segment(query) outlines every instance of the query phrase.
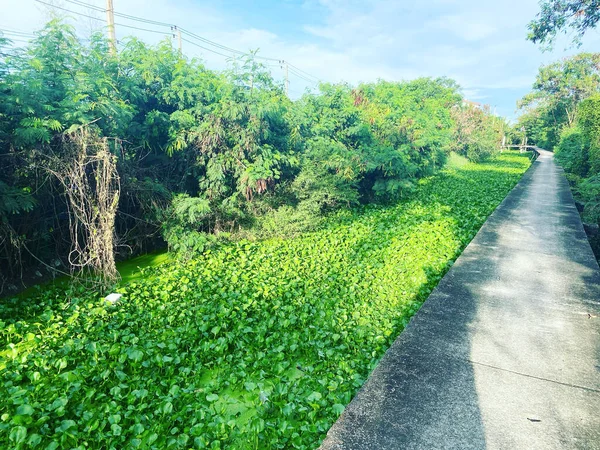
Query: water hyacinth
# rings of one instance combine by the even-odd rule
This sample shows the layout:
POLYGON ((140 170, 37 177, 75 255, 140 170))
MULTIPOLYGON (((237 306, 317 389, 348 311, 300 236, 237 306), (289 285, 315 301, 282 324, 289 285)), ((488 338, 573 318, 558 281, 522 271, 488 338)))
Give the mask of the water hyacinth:
POLYGON ((204 252, 185 263, 169 262, 157 268, 146 269, 144 278, 117 289, 127 299, 111 306, 92 291, 54 288, 41 291, 36 298, 4 302, 0 309, 2 348, 0 360, 0 448, 85 448, 104 449, 227 448, 240 449, 315 448, 394 339, 486 219, 530 165, 527 156, 507 152, 495 160, 482 164, 466 163, 419 182, 415 192, 401 202, 387 206, 370 206, 334 214, 316 231, 291 239, 272 239, 254 242, 242 241, 204 252))

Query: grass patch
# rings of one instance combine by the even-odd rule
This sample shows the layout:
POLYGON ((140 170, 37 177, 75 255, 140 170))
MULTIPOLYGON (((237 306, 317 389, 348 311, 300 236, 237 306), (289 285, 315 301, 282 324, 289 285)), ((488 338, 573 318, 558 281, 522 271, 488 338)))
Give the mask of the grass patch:
POLYGON ((462 162, 420 183, 418 189, 408 199, 391 206, 372 206, 341 212, 328 219, 319 230, 295 238, 233 243, 203 254, 185 264, 170 262, 123 276, 131 281, 121 287, 125 301, 111 308, 92 292, 54 288, 22 301, 5 303, 0 310, 3 345, 0 396, 0 448, 250 448, 315 448, 383 354, 496 206, 501 202, 530 164, 528 156, 507 152, 482 165, 462 162))

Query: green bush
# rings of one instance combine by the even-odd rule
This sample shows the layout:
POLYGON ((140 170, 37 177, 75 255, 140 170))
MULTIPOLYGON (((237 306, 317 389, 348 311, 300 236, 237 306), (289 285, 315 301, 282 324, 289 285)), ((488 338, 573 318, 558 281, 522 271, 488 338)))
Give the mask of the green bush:
POLYGON ((340 207, 357 206, 360 197, 357 186, 362 174, 362 170, 356 162, 354 152, 342 144, 331 139, 318 137, 312 139, 307 143, 307 147, 302 160, 302 168, 291 185, 291 190, 299 203, 304 203, 304 209, 319 215, 340 207))
POLYGON ((465 144, 462 153, 471 161, 483 161, 490 158, 492 156, 498 151, 499 147, 493 132, 490 132, 486 130, 482 130, 482 131, 474 133, 472 137, 472 141, 465 144))
MULTIPOLYGON (((61 187, 47 177, 41 162, 46 154, 61 155, 61 132, 84 123, 92 123, 117 157, 122 191, 115 226, 124 248, 139 250, 162 244, 156 237, 161 229, 171 248, 184 254, 211 244, 212 240, 202 234, 227 233, 251 234, 262 213, 287 205, 294 213, 288 222, 290 230, 302 229, 333 210, 376 202, 392 202, 410 193, 420 179, 430 176, 443 167, 455 130, 450 110, 462 101, 457 84, 446 78, 423 78, 405 82, 378 82, 355 85, 320 83, 318 90, 293 102, 253 53, 235 60, 233 70, 217 72, 179 54, 169 38, 152 47, 137 39, 127 39, 117 55, 111 56, 106 39, 100 33, 80 42, 74 29, 54 19, 24 51, 0 62, 0 150, 4 170, 0 171, 0 196, 12 211, 22 201, 17 214, 3 214, 1 222, 20 238, 0 240, 1 269, 38 264, 43 248, 68 262, 70 237, 68 227, 58 227, 70 212, 61 200, 61 187), (187 194, 188 200, 175 199, 172 208, 169 201, 177 193, 187 194), (175 209, 187 207, 188 217, 181 217, 175 209)), ((282 225, 284 214, 270 213, 282 225)), ((264 230, 274 228, 268 218, 264 230)))
MULTIPOLYGON (((567 172, 570 181, 575 188, 574 192, 579 200, 584 203, 583 219, 587 222, 594 223, 600 223, 600 95, 595 95, 579 103, 577 125, 563 130, 560 142, 556 151, 556 157, 567 172)), ((598 239, 591 243, 598 255, 598 239)))
POLYGON ((580 127, 575 126, 563 129, 561 134, 559 143, 555 151, 556 158, 565 170, 581 177, 585 177, 589 170, 588 159, 588 154, 586 146, 586 141, 583 133, 580 127))
POLYGON ((600 174, 600 93, 581 102, 578 109, 578 121, 584 135, 588 147, 589 169, 591 175, 600 174))
POLYGON ((458 153, 466 157, 471 161, 484 161, 500 151, 502 119, 494 116, 488 111, 469 105, 457 107, 452 110, 452 116, 456 125, 454 132, 454 141, 451 148, 458 153))
POLYGON ((596 174, 581 181, 578 185, 577 190, 583 201, 585 206, 584 209, 584 218, 587 222, 600 224, 600 174, 596 174))
POLYGON ((201 253, 210 248, 213 248, 226 237, 221 234, 217 235, 191 230, 186 230, 181 227, 174 226, 169 229, 165 236, 169 246, 169 250, 173 252, 179 259, 187 260, 201 253))
POLYGON ((187 260, 196 255, 216 246, 218 242, 223 241, 225 236, 221 232, 218 236, 209 232, 209 221, 214 215, 209 201, 203 198, 191 197, 186 194, 179 194, 173 198, 170 209, 167 213, 167 218, 163 225, 163 235, 169 246, 169 250, 173 252, 181 259, 187 260))
POLYGON ((323 222, 324 218, 313 210, 310 204, 305 203, 301 203, 297 208, 289 205, 284 205, 267 213, 258 219, 256 229, 253 233, 261 237, 274 237, 274 236, 291 238, 298 235, 303 232, 310 231, 318 227, 323 222))

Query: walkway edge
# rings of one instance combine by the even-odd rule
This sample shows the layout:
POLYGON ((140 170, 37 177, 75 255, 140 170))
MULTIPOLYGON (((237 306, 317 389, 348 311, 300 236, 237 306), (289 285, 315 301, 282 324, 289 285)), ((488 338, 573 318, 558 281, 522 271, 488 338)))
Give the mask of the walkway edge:
POLYGON ((600 448, 600 375, 600 322, 590 319, 600 315, 600 270, 591 250, 564 173, 554 164, 552 153, 539 149, 537 159, 492 214, 380 361, 368 379, 328 433, 320 448, 324 450, 451 448, 600 448))

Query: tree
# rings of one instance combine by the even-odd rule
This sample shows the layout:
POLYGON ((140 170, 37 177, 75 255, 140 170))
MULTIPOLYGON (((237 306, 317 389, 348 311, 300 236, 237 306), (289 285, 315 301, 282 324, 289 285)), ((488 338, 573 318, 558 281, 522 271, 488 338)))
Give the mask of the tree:
POLYGON ((526 112, 521 120, 528 131, 528 135, 536 135, 535 142, 542 147, 551 149, 558 144, 559 137, 563 127, 572 125, 576 120, 579 103, 597 92, 600 88, 600 53, 582 53, 572 57, 541 67, 534 83, 532 92, 523 97, 518 106, 526 112))
POLYGON ((489 108, 483 109, 470 105, 453 107, 452 116, 455 122, 454 145, 454 150, 463 155, 472 161, 482 161, 492 156, 497 150, 501 144, 503 127, 504 123, 502 119, 491 114, 489 108))
POLYGON ((550 48, 554 42, 559 32, 567 33, 569 29, 574 31, 573 43, 577 45, 581 44, 581 39, 587 30, 595 27, 600 17, 600 1, 596 0, 544 0, 541 4, 541 10, 537 15, 536 20, 531 21, 528 26, 529 30, 528 39, 535 43, 545 44, 550 48))

